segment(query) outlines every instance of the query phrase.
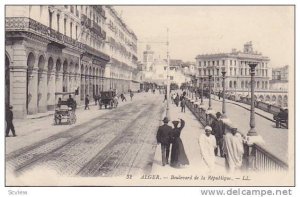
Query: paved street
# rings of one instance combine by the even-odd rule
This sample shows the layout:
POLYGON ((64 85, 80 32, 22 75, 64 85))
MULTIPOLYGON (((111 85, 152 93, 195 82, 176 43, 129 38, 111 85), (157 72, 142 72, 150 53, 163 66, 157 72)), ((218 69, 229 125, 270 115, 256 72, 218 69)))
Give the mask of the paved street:
POLYGON ((155 135, 161 119, 161 115, 164 109, 162 102, 158 102, 164 98, 160 95, 153 95, 149 93, 136 94, 132 102, 121 103, 117 109, 109 110, 98 110, 96 106, 90 108, 92 110, 79 110, 76 112, 78 121, 75 125, 68 125, 56 126, 52 125, 53 121, 53 117, 46 117, 41 119, 29 120, 29 124, 25 125, 21 122, 16 126, 18 137, 14 138, 6 138, 6 155, 7 171, 12 171, 18 175, 28 171, 43 167, 56 171, 58 174, 69 175, 90 176, 115 176, 145 172, 149 169, 155 151, 156 143, 155 135))

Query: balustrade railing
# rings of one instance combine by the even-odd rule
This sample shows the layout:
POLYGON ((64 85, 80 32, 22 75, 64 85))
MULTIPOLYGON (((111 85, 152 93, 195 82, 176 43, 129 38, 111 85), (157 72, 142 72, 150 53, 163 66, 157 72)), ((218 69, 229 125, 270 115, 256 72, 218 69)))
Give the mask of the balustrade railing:
POLYGON ((75 47, 82 49, 83 47, 82 43, 79 42, 65 35, 64 35, 57 31, 30 18, 24 17, 6 17, 5 20, 5 25, 6 31, 32 31, 37 34, 40 34, 48 38, 48 39, 63 45, 67 44, 72 46, 75 47))
MULTIPOLYGON (((249 145, 246 143, 244 143, 245 150, 244 157, 245 159, 243 163, 243 169, 247 169, 257 171, 264 171, 268 172, 275 171, 281 171, 288 170, 288 164, 277 157, 258 144, 249 145)), ((216 118, 214 114, 208 114, 206 109, 200 105, 195 100, 187 99, 186 104, 186 105, 203 126, 210 125, 211 125, 212 121, 216 118)), ((233 127, 232 126, 227 124, 228 123, 224 123, 224 125, 225 133, 230 132, 233 127)))

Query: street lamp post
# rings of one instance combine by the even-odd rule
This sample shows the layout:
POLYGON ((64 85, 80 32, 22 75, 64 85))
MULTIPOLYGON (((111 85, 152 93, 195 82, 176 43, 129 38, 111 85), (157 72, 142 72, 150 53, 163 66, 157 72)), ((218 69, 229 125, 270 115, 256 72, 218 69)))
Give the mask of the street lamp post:
POLYGON ((210 78, 208 78, 209 80, 209 105, 208 110, 212 110, 211 103, 211 83, 212 75, 207 76, 210 78))
POLYGON ((170 94, 169 96, 170 92, 170 87, 169 72, 170 65, 169 52, 169 30, 167 27, 167 44, 166 42, 167 46, 167 100, 166 115, 167 118, 170 119, 169 104, 170 94))
POLYGON ((223 69, 222 74, 223 82, 222 80, 223 91, 223 95, 222 93, 223 98, 222 107, 222 111, 223 115, 222 115, 224 119, 227 118, 226 113, 225 97, 225 77, 226 71, 224 70, 223 69))
POLYGON ((251 79, 251 103, 250 120, 250 129, 247 134, 247 136, 256 136, 258 135, 255 128, 255 115, 254 98, 254 89, 255 81, 254 77, 255 73, 255 68, 257 65, 257 63, 249 63, 251 79))
POLYGON ((217 89, 215 93, 216 95, 217 93, 216 92, 220 91, 219 90, 219 79, 220 81, 219 74, 219 68, 216 68, 217 73, 216 76, 217 74, 217 79, 218 83, 216 83, 217 85, 216 84, 217 88, 216 86, 217 89))
POLYGON ((200 105, 204 105, 203 102, 203 77, 200 77, 201 85, 201 101, 200 105))

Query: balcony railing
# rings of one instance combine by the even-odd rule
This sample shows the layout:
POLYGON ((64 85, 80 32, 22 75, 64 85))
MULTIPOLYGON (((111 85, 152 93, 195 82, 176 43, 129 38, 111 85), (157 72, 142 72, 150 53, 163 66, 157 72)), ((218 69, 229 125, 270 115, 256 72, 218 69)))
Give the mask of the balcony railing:
POLYGON ((81 24, 88 28, 91 28, 92 27, 92 23, 91 19, 88 18, 85 14, 81 14, 81 24))
MULTIPOLYGON (((271 153, 261 146, 257 144, 251 145, 247 145, 246 143, 244 144, 245 150, 244 157, 243 168, 252 170, 257 171, 267 171, 265 172, 281 171, 288 170, 288 164, 277 157, 271 153)), ((199 105, 200 103, 192 99, 187 99, 187 100, 186 104, 189 109, 199 121, 202 125, 211 125, 212 121, 216 118, 214 114, 208 114, 206 109, 205 109, 199 105)), ((232 126, 225 123, 224 124, 225 133, 230 131, 232 128, 232 126)))
POLYGON ((65 35, 61 34, 61 33, 34 20, 30 18, 24 17, 6 17, 5 20, 5 25, 6 31, 27 31, 40 35, 44 36, 48 39, 63 45, 70 45, 77 48, 81 49, 83 48, 82 43, 79 42, 65 35))

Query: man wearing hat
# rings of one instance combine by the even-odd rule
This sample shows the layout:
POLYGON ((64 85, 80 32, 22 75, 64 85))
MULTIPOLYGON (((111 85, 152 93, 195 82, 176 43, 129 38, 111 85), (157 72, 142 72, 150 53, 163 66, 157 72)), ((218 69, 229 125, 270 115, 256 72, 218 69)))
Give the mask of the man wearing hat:
POLYGON ((169 120, 168 119, 166 116, 163 120, 163 125, 159 127, 156 138, 157 138, 157 143, 160 143, 161 145, 162 161, 162 165, 165 166, 165 164, 168 164, 170 148, 171 139, 172 131, 172 127, 168 125, 169 120))
POLYGON ((215 154, 217 157, 218 153, 218 146, 220 151, 220 156, 223 157, 223 148, 222 150, 223 144, 223 137, 225 129, 224 126, 223 121, 221 119, 221 113, 217 111, 216 116, 217 119, 212 122, 211 126, 212 130, 212 134, 214 135, 216 139, 217 147, 215 150, 215 154))
POLYGON ((12 109, 14 108, 10 105, 9 105, 6 111, 6 124, 7 122, 6 127, 7 125, 6 130, 6 137, 9 137, 9 131, 11 130, 14 138, 16 136, 14 127, 13 122, 13 114, 12 109))
POLYGON ((200 150, 200 151, 204 164, 206 164, 206 165, 210 172, 211 171, 214 169, 215 163, 215 155, 214 151, 217 146, 215 137, 212 134, 211 136, 212 129, 210 126, 206 126, 205 129, 205 134, 201 134, 198 141, 199 142, 200 150))

